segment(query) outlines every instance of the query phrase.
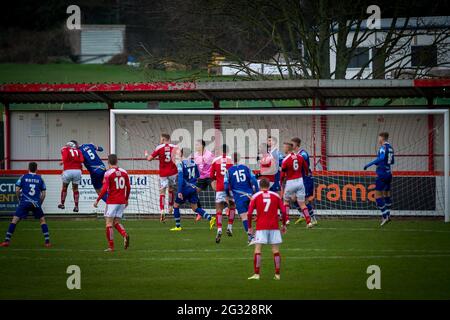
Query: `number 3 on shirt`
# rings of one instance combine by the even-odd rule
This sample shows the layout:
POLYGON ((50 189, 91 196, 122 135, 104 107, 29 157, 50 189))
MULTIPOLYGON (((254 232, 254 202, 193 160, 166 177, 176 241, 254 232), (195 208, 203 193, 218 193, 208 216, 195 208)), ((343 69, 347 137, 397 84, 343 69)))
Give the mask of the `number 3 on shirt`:
POLYGON ((125 179, 122 177, 116 177, 114 180, 116 184, 116 189, 124 189, 125 187, 125 179))
POLYGON ((170 162, 171 160, 171 152, 169 151, 165 151, 165 162, 170 162))

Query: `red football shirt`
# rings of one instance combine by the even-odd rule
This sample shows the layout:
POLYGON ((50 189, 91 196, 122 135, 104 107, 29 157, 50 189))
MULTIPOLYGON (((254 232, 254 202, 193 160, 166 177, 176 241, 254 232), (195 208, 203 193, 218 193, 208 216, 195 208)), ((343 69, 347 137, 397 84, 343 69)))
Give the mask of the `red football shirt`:
POLYGON ((292 152, 288 156, 284 158, 281 168, 281 182, 285 178, 289 180, 297 179, 303 177, 303 172, 308 172, 308 166, 306 162, 303 157, 299 155, 292 152))
POLYGON ((171 144, 162 144, 158 145, 151 155, 154 158, 159 157, 159 173, 160 177, 166 177, 178 174, 178 172, 174 157, 175 157, 175 151, 178 146, 171 144))
POLYGON ((212 180, 216 180, 216 192, 223 191, 224 191, 224 178, 228 169, 233 165, 233 163, 230 157, 229 157, 224 154, 224 155, 215 158, 212 162, 211 167, 210 176, 212 180))
POLYGON ((271 153, 269 153, 265 155, 260 159, 260 175, 259 179, 266 178, 271 182, 275 182, 276 167, 275 160, 271 153))
POLYGON ((285 226, 287 218, 286 211, 286 207, 283 203, 283 201, 280 196, 276 193, 271 191, 260 191, 253 195, 249 205, 248 213, 249 229, 252 225, 252 220, 253 212, 256 208, 256 230, 272 230, 279 229, 279 221, 278 210, 280 210, 282 215, 282 221, 285 226))
POLYGON ((80 150, 72 148, 68 146, 64 146, 61 150, 63 166, 63 170, 79 169, 80 171, 82 168, 82 163, 84 162, 84 158, 80 150))
POLYGON ((99 202, 103 196, 108 193, 106 204, 126 204, 128 201, 131 189, 129 177, 126 170, 117 167, 113 167, 106 172, 104 176, 103 185, 102 189, 97 199, 99 202))

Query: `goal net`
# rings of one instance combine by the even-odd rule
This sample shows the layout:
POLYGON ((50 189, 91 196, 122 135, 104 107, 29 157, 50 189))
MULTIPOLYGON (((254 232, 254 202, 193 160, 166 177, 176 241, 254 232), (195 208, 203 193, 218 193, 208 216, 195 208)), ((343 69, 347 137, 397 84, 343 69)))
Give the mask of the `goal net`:
MULTIPOLYGON (((261 148, 271 136, 275 147, 283 152, 283 142, 298 136, 301 140, 301 148, 310 154, 310 165, 315 181, 315 197, 314 206, 318 215, 379 215, 375 200, 375 165, 364 172, 363 166, 376 158, 377 149, 377 137, 380 132, 389 132, 389 140, 395 151, 395 163, 392 167, 393 174, 392 191, 392 215, 441 216, 448 212, 448 176, 444 177, 445 168, 448 174, 448 110, 415 110, 303 111, 222 110, 218 111, 142 110, 111 110, 111 149, 118 154, 122 166, 131 172, 133 188, 129 211, 138 215, 154 214, 159 212, 159 194, 158 161, 145 161, 144 150, 152 151, 159 143, 161 133, 169 133, 173 143, 195 152, 196 141, 203 139, 206 143, 206 148, 219 156, 221 144, 226 143, 231 153, 237 152, 240 161, 256 171, 260 169, 261 148)), ((214 190, 210 187, 199 194, 202 206, 214 212, 214 190)), ((182 213, 192 213, 191 209, 185 208, 182 213)))

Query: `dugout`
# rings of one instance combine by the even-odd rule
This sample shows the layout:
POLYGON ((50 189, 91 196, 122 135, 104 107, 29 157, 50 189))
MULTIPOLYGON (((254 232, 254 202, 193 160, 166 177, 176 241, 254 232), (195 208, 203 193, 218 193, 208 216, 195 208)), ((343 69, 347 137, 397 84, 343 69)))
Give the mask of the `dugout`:
MULTIPOLYGON (((403 193, 411 194, 402 200, 402 208, 398 208, 398 214, 443 215, 446 206, 448 187, 444 180, 445 154, 449 136, 444 113, 435 114, 432 110, 448 109, 450 79, 431 80, 310 80, 215 82, 176 82, 109 84, 12 84, 0 85, 0 101, 4 106, 4 141, 5 149, 3 177, 19 174, 28 161, 35 160, 39 162, 41 171, 50 177, 55 188, 59 188, 59 148, 70 139, 101 144, 118 153, 124 167, 130 168, 135 177, 136 189, 140 189, 134 209, 138 214, 146 214, 153 205, 153 195, 149 190, 158 186, 152 177, 157 173, 155 165, 145 163, 139 153, 146 143, 155 145, 159 131, 186 126, 186 119, 202 118, 209 126, 219 130, 231 129, 235 124, 262 129, 274 124, 281 129, 281 140, 296 135, 301 135, 313 159, 315 174, 320 183, 318 190, 326 204, 320 210, 325 214, 376 214, 376 210, 371 208, 370 182, 374 174, 360 171, 362 164, 374 157, 374 135, 383 128, 396 132, 396 144, 409 146, 396 154, 401 164, 398 173, 403 193), (377 114, 373 113, 353 115, 345 118, 329 114, 329 110, 346 110, 341 115, 357 110, 380 110, 377 114), (415 209, 411 199, 424 192, 430 195, 424 208, 415 209), (173 102, 191 102, 189 106, 181 111, 173 102), (405 110, 405 112, 386 116, 385 110, 405 110), (411 109, 431 110, 416 114, 406 112, 411 109), (72 108, 54 109, 67 104, 77 104, 72 108), (273 105, 265 106, 266 100, 274 101, 273 105), (197 107, 207 107, 211 110, 199 111, 197 107), (421 181, 426 181, 425 187, 419 188, 421 181), (165 112, 169 107, 178 111, 165 112), (364 142, 356 147, 356 140, 364 142), (44 111, 35 104, 44 105, 44 111), (132 107, 139 103, 140 110, 132 107), (302 115, 296 111, 308 111, 302 115), (375 104, 366 103, 376 100, 375 104)), ((86 187, 86 196, 80 201, 87 204, 95 195, 86 187)), ((87 212, 93 209, 80 205, 87 212)), ((49 212, 58 212, 53 208, 47 208, 49 212)))

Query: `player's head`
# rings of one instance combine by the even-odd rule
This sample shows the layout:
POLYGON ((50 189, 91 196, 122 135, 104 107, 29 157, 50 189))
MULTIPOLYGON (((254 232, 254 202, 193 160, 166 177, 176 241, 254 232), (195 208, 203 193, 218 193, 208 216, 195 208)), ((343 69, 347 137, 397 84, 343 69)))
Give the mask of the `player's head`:
POLYGON ((192 154, 191 149, 187 148, 180 148, 179 154, 181 159, 188 159, 192 158, 192 154))
POLYGON ((77 148, 77 146, 76 142, 73 141, 75 140, 71 140, 67 142, 66 145, 67 146, 71 148, 77 148))
POLYGON ((270 182, 267 178, 263 178, 259 181, 259 185, 260 189, 264 190, 268 190, 270 187, 270 182))
POLYGON ((228 148, 227 144, 223 144, 222 146, 222 150, 223 154, 227 154, 228 152, 228 148))
POLYGON ((268 136, 267 143, 267 144, 269 148, 273 148, 277 146, 277 142, 278 142, 277 138, 273 136, 268 136))
POLYGON ((284 142, 283 146, 283 150, 285 154, 287 154, 291 152, 292 152, 293 148, 293 143, 289 142, 284 142))
POLYGON ((166 133, 162 133, 160 136, 160 142, 163 143, 169 143, 170 141, 170 135, 166 133))
POLYGON ((201 140, 197 140, 195 146, 196 151, 200 152, 203 151, 206 145, 206 142, 204 140, 200 139, 201 140))
POLYGON ((298 149, 300 147, 301 143, 301 139, 299 137, 295 137, 291 139, 291 143, 293 144, 294 149, 298 149))
POLYGON ((116 154, 112 154, 108 155, 108 162, 110 166, 117 166, 118 162, 118 158, 116 154))
POLYGON ((34 173, 36 173, 37 169, 38 166, 36 162, 30 162, 28 165, 29 172, 34 173))
POLYGON ((78 142, 75 140, 73 140, 69 141, 72 142, 75 146, 75 148, 78 148, 79 146, 78 142))
POLYGON ((387 132, 380 132, 378 136, 378 143, 381 144, 386 143, 384 142, 388 141, 389 137, 389 133, 387 132))
POLYGON ((269 149, 268 151, 268 144, 266 143, 261 143, 259 147, 259 150, 260 154, 264 155, 268 153, 269 149))

